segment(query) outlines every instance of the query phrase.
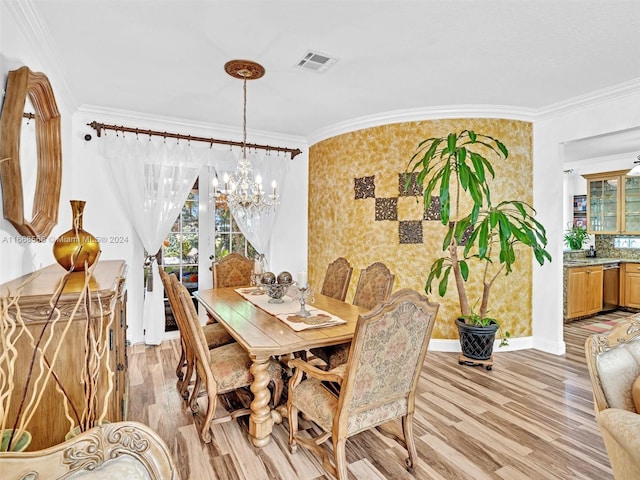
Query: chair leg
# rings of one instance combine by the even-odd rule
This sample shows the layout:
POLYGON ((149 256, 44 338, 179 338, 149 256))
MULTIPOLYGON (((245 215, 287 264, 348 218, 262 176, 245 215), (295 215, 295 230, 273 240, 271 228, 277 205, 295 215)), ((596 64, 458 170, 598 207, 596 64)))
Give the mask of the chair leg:
POLYGON ((406 465, 409 472, 413 473, 415 465, 417 461, 417 452, 415 443, 413 435, 413 415, 414 414, 410 413, 402 417, 402 424, 404 436, 404 439, 408 453, 408 457, 405 461, 405 465, 406 465))
POLYGON ((297 444, 295 439, 295 435, 298 429, 298 409, 291 404, 287 404, 287 411, 289 426, 289 449, 292 454, 297 452, 297 444))
POLYGON ((191 410, 194 415, 198 412, 198 405, 197 400, 201 386, 202 382, 200 376, 196 371, 196 377, 195 384, 190 396, 189 401, 189 406, 191 410))
POLYGON ((284 388, 284 381, 281 376, 279 378, 275 378, 272 380, 273 384, 273 391, 272 398, 274 407, 278 406, 280 402, 284 388))
POLYGON ((217 396, 215 390, 212 392, 207 388, 208 405, 201 433, 201 438, 204 443, 210 443, 212 440, 210 429, 213 418, 215 412, 217 401, 217 396))
POLYGON ((185 365, 186 357, 184 346, 184 344, 181 340, 181 356, 176 368, 176 375, 178 378, 178 388, 180 389, 182 386, 184 375, 183 369, 185 365))
POLYGON ((339 439, 334 442, 334 455, 336 472, 336 476, 338 480, 348 480, 348 476, 347 467, 345 447, 346 445, 346 439, 339 439))
POLYGON ((193 359, 186 358, 186 373, 184 379, 180 385, 179 390, 180 394, 184 400, 188 400, 189 396, 188 388, 192 378, 193 374, 194 367, 193 363, 193 359))

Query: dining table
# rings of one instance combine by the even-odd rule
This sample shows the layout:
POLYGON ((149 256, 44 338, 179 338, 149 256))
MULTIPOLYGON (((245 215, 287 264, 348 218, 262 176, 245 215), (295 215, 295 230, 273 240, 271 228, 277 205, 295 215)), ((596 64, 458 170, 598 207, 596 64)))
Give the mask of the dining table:
POLYGON ((359 315, 368 312, 366 308, 360 307, 320 294, 316 294, 307 300, 306 309, 313 315, 318 314, 317 318, 328 315, 341 323, 325 326, 309 325, 301 330, 299 324, 285 321, 289 318, 299 318, 294 315, 301 307, 299 301, 287 295, 283 296, 283 302, 277 305, 269 304, 267 294, 258 294, 254 289, 231 287, 227 288, 206 289, 194 292, 194 296, 199 303, 247 352, 251 360, 250 371, 254 379, 249 387, 254 397, 250 405, 249 430, 249 438, 255 447, 264 447, 270 442, 273 425, 282 422, 282 409, 270 408, 271 394, 268 387, 270 379, 267 369, 269 360, 308 350, 312 348, 334 345, 349 342, 353 337, 359 315))

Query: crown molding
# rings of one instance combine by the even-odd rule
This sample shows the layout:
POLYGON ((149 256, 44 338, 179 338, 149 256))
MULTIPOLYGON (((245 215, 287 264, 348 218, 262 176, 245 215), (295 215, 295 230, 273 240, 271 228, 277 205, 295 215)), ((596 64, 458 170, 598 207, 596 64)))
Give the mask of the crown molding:
POLYGON ((549 105, 538 110, 535 116, 535 121, 544 120, 600 104, 621 98, 640 93, 640 78, 636 78, 628 81, 601 89, 582 95, 574 97, 549 105))
POLYGON ((336 124, 317 131, 307 137, 309 146, 329 138, 363 129, 398 123, 455 118, 494 118, 518 120, 530 122, 534 121, 536 110, 520 107, 488 105, 450 105, 448 106, 428 107, 398 110, 357 118, 336 124))
POLYGON ((70 112, 75 111, 78 106, 78 102, 71 88, 61 61, 54 48, 54 42, 49 32, 41 18, 35 5, 32 0, 4 2, 4 6, 9 10, 30 43, 35 54, 41 64, 46 66, 48 78, 54 78, 55 90, 60 92, 56 100, 65 105, 70 112))

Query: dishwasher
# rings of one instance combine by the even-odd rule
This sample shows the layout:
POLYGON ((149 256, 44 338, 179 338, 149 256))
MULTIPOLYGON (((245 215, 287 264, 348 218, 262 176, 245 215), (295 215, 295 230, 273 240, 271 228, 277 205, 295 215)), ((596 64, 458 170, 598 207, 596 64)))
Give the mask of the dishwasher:
POLYGON ((611 311, 617 309, 619 302, 619 273, 620 269, 619 264, 609 264, 603 266, 603 306, 602 311, 611 311))

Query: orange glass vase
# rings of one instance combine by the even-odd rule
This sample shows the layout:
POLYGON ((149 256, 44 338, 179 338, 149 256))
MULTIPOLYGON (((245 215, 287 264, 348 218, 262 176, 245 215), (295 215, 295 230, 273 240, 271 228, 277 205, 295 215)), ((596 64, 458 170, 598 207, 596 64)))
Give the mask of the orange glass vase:
POLYGON ((100 245, 95 237, 83 229, 83 214, 86 201, 76 200, 71 200, 72 216, 72 229, 64 233, 56 239, 53 248, 53 253, 56 260, 65 270, 81 271, 85 270, 85 262, 87 268, 94 263, 100 250, 100 245))

